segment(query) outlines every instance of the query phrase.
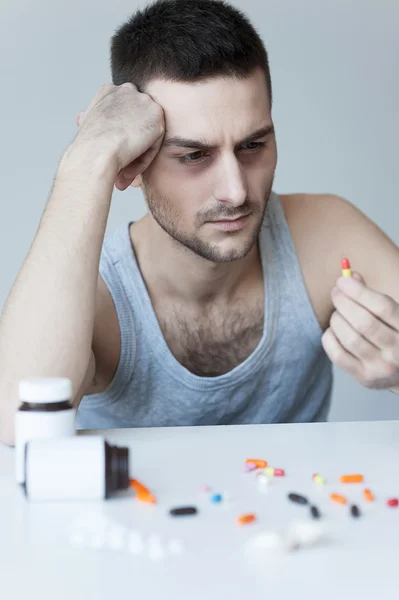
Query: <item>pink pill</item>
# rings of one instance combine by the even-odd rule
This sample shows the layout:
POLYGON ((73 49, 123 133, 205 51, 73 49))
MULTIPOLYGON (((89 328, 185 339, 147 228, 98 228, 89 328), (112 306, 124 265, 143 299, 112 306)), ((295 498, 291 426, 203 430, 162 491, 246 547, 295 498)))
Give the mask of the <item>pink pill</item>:
POLYGON ((244 467, 244 471, 247 472, 253 471, 257 469, 256 465, 253 463, 246 463, 244 467))
POLYGON ((274 469, 274 476, 285 476, 285 472, 284 469, 276 469, 278 468, 274 469))
POLYGON ((201 491, 205 492, 209 492, 211 490, 210 486, 206 485, 207 484, 202 484, 200 488, 201 490, 201 491))
POLYGON ((391 507, 397 507, 399 504, 399 500, 396 498, 392 498, 387 501, 387 505, 391 507))

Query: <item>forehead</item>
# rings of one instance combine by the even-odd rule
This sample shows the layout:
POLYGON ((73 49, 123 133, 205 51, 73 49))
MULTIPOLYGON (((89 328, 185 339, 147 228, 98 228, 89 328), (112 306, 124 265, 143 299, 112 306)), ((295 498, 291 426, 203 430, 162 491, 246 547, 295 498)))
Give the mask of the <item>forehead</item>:
POLYGON ((166 125, 169 135, 197 136, 206 134, 213 135, 230 132, 232 136, 243 137, 256 128, 267 119, 271 119, 271 109, 268 96, 267 84, 263 71, 259 69, 245 79, 240 79, 235 77, 217 78, 201 82, 176 82, 161 80, 154 80, 148 83, 144 91, 150 95, 164 110, 166 125))

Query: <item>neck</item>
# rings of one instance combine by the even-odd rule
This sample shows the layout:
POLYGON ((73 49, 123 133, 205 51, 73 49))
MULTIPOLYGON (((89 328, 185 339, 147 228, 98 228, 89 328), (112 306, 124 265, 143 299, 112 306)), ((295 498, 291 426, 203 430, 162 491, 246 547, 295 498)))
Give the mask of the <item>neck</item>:
POLYGON ((151 215, 147 214, 144 218, 131 226, 130 235, 139 267, 148 288, 155 297, 159 298, 163 296, 174 297, 185 302, 202 305, 208 302, 219 300, 226 303, 236 295, 237 291, 247 284, 249 280, 258 275, 261 267, 258 248, 256 244, 244 258, 236 261, 223 263, 214 263, 197 255, 177 242, 158 225, 151 215))

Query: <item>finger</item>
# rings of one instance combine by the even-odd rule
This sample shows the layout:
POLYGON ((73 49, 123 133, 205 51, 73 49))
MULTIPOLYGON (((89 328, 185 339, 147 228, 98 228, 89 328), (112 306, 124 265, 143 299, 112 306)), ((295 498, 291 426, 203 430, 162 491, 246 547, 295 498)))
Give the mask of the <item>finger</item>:
POLYGON ((333 363, 348 373, 356 378, 361 374, 361 365, 360 361, 345 350, 339 342, 331 328, 328 328, 324 333, 321 339, 323 347, 327 355, 333 363))
POLYGON ((337 281, 337 287, 353 300, 368 310, 380 319, 395 329, 399 331, 399 304, 391 297, 371 289, 361 283, 352 277, 339 277, 337 281))
POLYGON ((347 322, 341 314, 336 311, 335 310, 330 320, 330 327, 335 336, 343 348, 349 352, 353 356, 364 362, 369 361, 375 361, 380 360, 381 353, 379 348, 378 348, 367 340, 347 322))
POLYGON ((122 191, 128 188, 136 177, 144 172, 152 162, 159 151, 160 144, 155 144, 134 161, 122 169, 118 174, 116 181, 116 188, 122 191))
POLYGON ((85 111, 80 111, 77 116, 77 123, 79 127, 82 124, 87 115, 90 111, 97 103, 108 95, 114 92, 117 86, 111 83, 106 83, 99 88, 85 111))
POLYGON ((382 321, 374 314, 353 300, 338 288, 334 288, 331 294, 332 302, 335 308, 355 330, 367 340, 380 349, 387 349, 399 347, 399 333, 382 321))

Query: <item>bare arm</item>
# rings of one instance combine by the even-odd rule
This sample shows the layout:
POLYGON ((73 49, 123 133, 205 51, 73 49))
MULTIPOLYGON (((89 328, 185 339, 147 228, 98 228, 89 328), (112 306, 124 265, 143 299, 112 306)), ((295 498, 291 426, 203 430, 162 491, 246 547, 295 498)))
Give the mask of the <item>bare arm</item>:
POLYGON ((6 302, 0 323, 0 440, 13 444, 14 413, 19 403, 17 392, 18 381, 23 377, 36 376, 65 376, 72 379, 74 394, 78 403, 94 373, 95 363, 91 350, 99 260, 116 174, 115 169, 109 159, 92 158, 70 147, 62 158, 49 202, 43 214, 37 234, 6 302))
POLYGON ((119 190, 124 190, 147 168, 159 151, 165 130, 163 111, 148 95, 141 93, 131 82, 120 85, 106 84, 101 87, 79 121, 79 134, 62 157, 49 201, 43 214, 36 236, 7 300, 0 322, 0 441, 12 444, 14 440, 14 415, 18 405, 18 383, 21 378, 35 376, 63 376, 72 379, 75 407, 89 389, 96 370, 96 361, 92 349, 97 294, 99 282, 98 268, 114 183, 119 190))

